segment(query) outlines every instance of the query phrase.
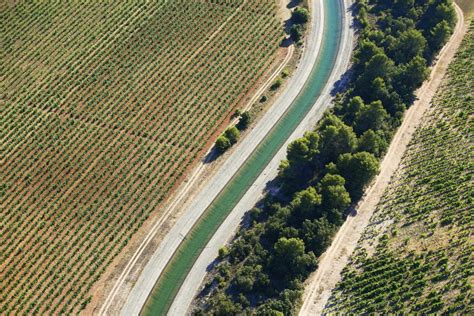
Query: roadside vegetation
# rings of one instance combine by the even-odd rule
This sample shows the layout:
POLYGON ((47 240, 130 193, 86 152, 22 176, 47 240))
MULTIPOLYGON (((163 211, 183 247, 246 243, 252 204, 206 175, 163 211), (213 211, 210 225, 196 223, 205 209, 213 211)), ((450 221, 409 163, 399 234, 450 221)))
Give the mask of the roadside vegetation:
POLYGON ((474 111, 474 23, 470 22, 470 28, 435 97, 419 129, 415 134, 396 174, 386 191, 348 264, 343 271, 342 279, 333 292, 325 311, 329 313, 358 314, 377 313, 386 314, 446 314, 467 315, 473 312, 472 290, 474 261, 473 222, 474 189, 472 175, 474 145, 473 115, 474 111))
MULTIPOLYGON (((118 256, 147 218, 160 212, 163 203, 191 167, 213 142, 209 135, 216 135, 255 84, 274 61, 283 35, 282 25, 276 16, 277 8, 274 0, 166 0, 140 1, 7 1, 1 4, 2 36, 2 83, 0 107, 0 200, 1 242, 0 246, 1 292, 0 314, 69 314, 78 312, 90 302, 93 288, 114 259, 118 256)), ((232 138, 239 135, 231 130, 232 138)))
POLYGON ((317 266, 317 259, 328 246, 350 209, 362 196, 364 189, 378 172, 379 164, 396 129, 400 125, 405 109, 413 102, 414 92, 429 75, 429 66, 436 54, 449 37, 456 22, 454 8, 449 0, 438 0, 425 2, 409 1, 357 0, 356 7, 360 35, 355 53, 351 79, 346 91, 336 98, 334 109, 328 112, 315 128, 288 146, 286 160, 282 162, 277 182, 279 186, 278 193, 267 194, 260 204, 249 212, 245 222, 230 245, 219 252, 219 261, 213 269, 196 303, 195 314, 231 315, 245 313, 256 313, 264 315, 294 314, 299 306, 303 289, 303 282, 317 266))
MULTIPOLYGON (((216 153, 220 155, 227 151, 237 142, 240 137, 240 132, 243 132, 248 127, 252 120, 252 113, 255 114, 256 108, 261 108, 261 106, 254 106, 250 110, 241 113, 239 109, 237 109, 233 116, 238 119, 238 123, 234 126, 228 128, 216 139, 215 144, 216 153)), ((295 42, 297 46, 301 46, 305 32, 307 31, 306 25, 309 21, 310 15, 308 8, 307 1, 299 0, 301 1, 296 1, 296 7, 291 11, 292 13, 291 18, 286 22, 290 25, 288 33, 289 33, 289 38, 283 40, 291 40, 295 42)), ((289 69, 284 69, 281 74, 277 77, 270 86, 267 92, 273 96, 282 86, 289 75, 289 69)), ((268 101, 268 95, 262 95, 259 102, 261 104, 268 101)))
POLYGON ((297 6, 292 12, 292 16, 290 22, 292 24, 290 28, 290 33, 291 37, 297 44, 301 44, 304 34, 306 30, 306 24, 310 18, 310 14, 305 3, 303 4, 300 0, 300 6, 297 6))

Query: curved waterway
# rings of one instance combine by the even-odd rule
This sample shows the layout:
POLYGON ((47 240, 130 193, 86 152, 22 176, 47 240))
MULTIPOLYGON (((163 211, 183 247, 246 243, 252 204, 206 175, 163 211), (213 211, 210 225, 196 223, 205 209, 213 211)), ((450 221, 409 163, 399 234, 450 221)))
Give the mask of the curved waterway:
POLYGON ((341 2, 337 0, 323 0, 325 12, 325 24, 321 48, 309 78, 301 92, 287 111, 257 147, 247 160, 212 203, 180 245, 158 280, 142 311, 142 315, 165 315, 173 301, 188 273, 203 249, 221 224, 278 151, 307 114, 322 92, 331 74, 338 52, 341 38, 342 20, 343 15, 341 2))

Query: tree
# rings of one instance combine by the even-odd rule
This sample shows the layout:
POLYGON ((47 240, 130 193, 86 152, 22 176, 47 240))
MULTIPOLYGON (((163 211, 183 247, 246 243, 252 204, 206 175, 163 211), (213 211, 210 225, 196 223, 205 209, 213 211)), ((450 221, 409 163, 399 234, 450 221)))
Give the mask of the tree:
POLYGON ((227 247, 226 246, 222 246, 224 247, 219 248, 218 253, 218 257, 219 259, 223 259, 225 257, 229 254, 229 251, 227 247))
POLYGON ((430 32, 429 36, 428 37, 428 42, 430 49, 430 56, 432 59, 432 55, 440 49, 446 43, 449 38, 450 34, 452 33, 452 29, 447 21, 444 20, 435 25, 435 26, 430 32))
POLYGON ((282 161, 279 168, 279 175, 283 180, 284 178, 287 185, 284 187, 290 187, 297 190, 312 177, 311 167, 319 152, 319 134, 316 132, 306 132, 302 138, 297 139, 289 144, 287 150, 287 160, 282 161))
POLYGON ((430 5, 424 14, 420 21, 420 25, 424 32, 427 37, 437 24, 443 21, 447 23, 449 27, 454 28, 456 21, 456 14, 451 0, 436 0, 430 5))
POLYGON ((287 280, 290 280, 294 278, 301 279, 317 266, 316 258, 313 252, 305 253, 305 246, 304 241, 299 238, 288 238, 282 237, 274 244, 274 255, 272 263, 273 270, 282 277, 287 280))
POLYGON ((222 293, 218 293, 212 301, 211 304, 214 310, 213 315, 220 316, 224 316, 235 315, 239 314, 242 310, 242 308, 240 304, 236 304, 226 295, 222 293))
POLYGON ((373 154, 374 156, 379 157, 385 152, 388 146, 387 142, 381 137, 376 133, 373 130, 369 129, 359 138, 358 147, 358 151, 365 151, 373 154))
POLYGON ((239 121, 236 127, 241 131, 246 130, 249 125, 251 121, 251 114, 247 111, 246 111, 242 113, 241 112, 239 121))
POLYGON ((435 7, 435 11, 434 16, 432 19, 432 25, 436 25, 437 24, 441 21, 445 21, 452 27, 455 25, 456 21, 456 14, 452 4, 452 1, 446 0, 442 0, 440 4, 439 5, 435 7))
POLYGON ((249 293, 253 289, 255 277, 255 272, 252 266, 244 266, 240 268, 239 268, 234 279, 234 285, 239 291, 240 292, 249 293))
POLYGON ((256 311, 256 315, 267 316, 283 316, 286 315, 282 312, 278 310, 273 306, 275 302, 275 300, 268 300, 267 302, 259 306, 256 311))
POLYGON ((296 193, 291 203, 291 205, 295 212, 297 217, 304 218, 312 217, 317 213, 318 208, 321 204, 322 198, 317 192, 315 188, 310 186, 306 189, 296 193))
POLYGON ((270 89, 274 91, 275 90, 276 90, 281 87, 281 86, 283 83, 283 79, 280 77, 279 76, 271 86, 270 89))
POLYGON ((304 31, 304 27, 300 24, 295 24, 291 26, 290 31, 290 35, 296 43, 300 42, 303 36, 304 31))
POLYGON ((394 66, 393 61, 389 58, 383 53, 379 53, 371 58, 367 64, 366 71, 363 77, 370 79, 366 81, 370 82, 374 79, 378 77, 385 78, 389 77, 392 72, 394 66))
POLYGON ((331 244, 332 238, 336 231, 336 226, 330 223, 329 222, 326 217, 324 217, 314 220, 304 220, 303 225, 302 232, 305 243, 311 251, 313 251, 319 257, 330 244, 331 244))
POLYGON ((400 65, 394 78, 394 85, 399 94, 405 99, 403 100, 410 101, 413 97, 413 93, 416 88, 420 87, 424 80, 428 79, 429 71, 426 65, 426 60, 420 56, 417 56, 408 63, 404 65, 400 65))
POLYGON ((348 126, 337 117, 331 114, 325 117, 322 122, 320 128, 321 129, 320 136, 320 156, 322 156, 322 164, 324 165, 331 161, 335 161, 339 155, 343 153, 352 152, 356 145, 357 138, 351 127, 348 126))
POLYGON ((376 130, 382 129, 386 123, 388 115, 381 102, 382 101, 375 101, 367 105, 363 105, 360 109, 356 114, 355 123, 355 130, 358 134, 362 134, 364 132, 369 129, 376 130))
POLYGON ((357 113, 358 113, 360 109, 364 106, 364 102, 360 96, 356 96, 352 98, 347 102, 345 114, 344 118, 347 123, 351 125, 353 123, 357 113))
POLYGON ((337 163, 337 168, 340 173, 346 180, 346 186, 352 198, 355 199, 359 198, 362 194, 364 188, 369 182, 378 172, 379 164, 378 160, 373 154, 366 152, 359 152, 354 154, 347 153, 340 156, 337 163))
POLYGON ((304 24, 308 22, 310 17, 309 11, 306 9, 301 7, 297 7, 292 13, 292 20, 297 24, 304 24))
POLYGON ((388 87, 383 78, 378 77, 373 80, 371 84, 371 88, 372 92, 371 97, 366 101, 370 102, 378 100, 382 101, 384 108, 392 115, 399 111, 404 111, 404 105, 399 95, 394 91, 392 86, 388 87))
POLYGON ((356 65, 356 67, 359 71, 363 70, 362 66, 363 68, 369 62, 372 57, 378 54, 384 54, 384 50, 376 45, 376 44, 368 39, 362 39, 358 44, 358 46, 354 53, 354 61, 356 65))
POLYGON ((426 40, 420 31, 413 29, 409 29, 399 35, 398 39, 390 49, 397 64, 398 63, 406 63, 413 59, 414 57, 418 56, 422 56, 425 50, 427 44, 426 40))
POLYGON ((288 145, 287 150, 287 158, 290 163, 298 163, 307 162, 309 157, 308 158, 309 148, 309 141, 306 137, 302 137, 293 141, 288 145))
POLYGON ((229 149, 231 146, 232 145, 230 141, 226 136, 222 135, 218 137, 215 144, 216 148, 219 153, 222 153, 229 149))
POLYGON ((282 237, 275 243, 274 247, 275 253, 275 257, 279 259, 281 262, 285 262, 289 264, 296 262, 305 252, 305 245, 303 240, 296 238, 292 238, 288 239, 284 237, 282 237))
POLYGON ((307 162, 311 161, 314 156, 319 153, 319 135, 315 132, 306 132, 304 136, 290 143, 287 149, 287 158, 290 163, 298 163, 307 162))
POLYGON ((365 70, 359 77, 356 81, 355 85, 354 94, 359 95, 365 100, 370 99, 372 94, 371 83, 377 78, 382 78, 385 82, 389 82, 389 80, 393 74, 395 68, 393 61, 384 54, 380 53, 371 58, 369 62, 366 65, 365 70))
POLYGON ((407 15, 410 10, 414 7, 414 4, 415 0, 397 0, 392 4, 394 12, 394 14, 398 16, 403 15, 407 15))
POLYGON ((321 181, 319 186, 322 198, 322 207, 326 210, 334 210, 342 213, 350 204, 351 200, 350 196, 345 187, 345 180, 342 176, 335 174, 326 174, 321 181))
POLYGON ((238 140, 240 136, 240 133, 238 129, 234 126, 227 128, 224 134, 229 140, 231 144, 235 144, 238 140))

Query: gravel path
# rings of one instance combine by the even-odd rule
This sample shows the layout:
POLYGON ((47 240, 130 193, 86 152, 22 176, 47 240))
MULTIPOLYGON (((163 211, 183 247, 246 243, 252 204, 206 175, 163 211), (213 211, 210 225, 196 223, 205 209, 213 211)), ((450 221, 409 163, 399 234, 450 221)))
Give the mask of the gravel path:
POLYGON ((318 315, 322 314, 327 301, 331 295, 331 291, 340 279, 342 270, 347 263, 350 256, 354 250, 363 231, 368 224, 373 213, 382 195, 392 176, 397 169, 408 144, 420 122, 442 80, 448 66, 459 46, 466 30, 463 13, 456 4, 456 10, 458 17, 458 22, 452 37, 440 53, 437 63, 432 69, 430 77, 417 92, 418 100, 409 109, 406 113, 402 124, 397 131, 383 160, 380 168, 381 172, 377 177, 364 198, 357 207, 357 216, 349 216, 336 235, 331 245, 321 258, 316 272, 312 275, 307 283, 303 304, 299 315, 318 315))

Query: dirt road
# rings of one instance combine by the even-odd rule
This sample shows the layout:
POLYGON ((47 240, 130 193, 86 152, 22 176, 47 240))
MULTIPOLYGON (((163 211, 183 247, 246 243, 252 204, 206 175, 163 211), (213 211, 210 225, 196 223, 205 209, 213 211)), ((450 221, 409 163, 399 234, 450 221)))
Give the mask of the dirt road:
POLYGON ((381 171, 368 191, 365 197, 359 204, 357 208, 357 215, 348 217, 346 221, 340 229, 328 250, 324 253, 319 262, 319 267, 308 280, 301 310, 299 315, 319 315, 323 313, 324 308, 332 290, 339 280, 341 272, 355 248, 362 233, 369 221, 383 193, 399 164, 407 146, 427 109, 429 108, 431 100, 439 86, 448 66, 459 46, 466 31, 463 13, 456 4, 458 20, 454 33, 439 55, 436 65, 432 69, 430 77, 417 92, 418 99, 406 113, 403 121, 391 143, 388 151, 381 164, 381 171))

